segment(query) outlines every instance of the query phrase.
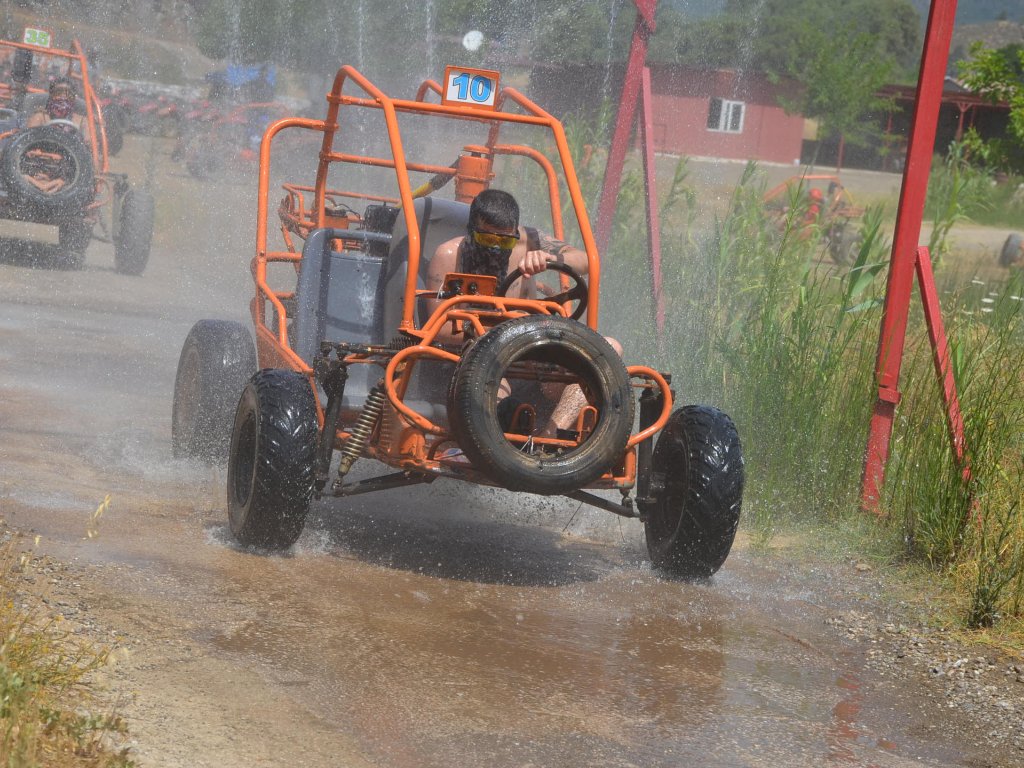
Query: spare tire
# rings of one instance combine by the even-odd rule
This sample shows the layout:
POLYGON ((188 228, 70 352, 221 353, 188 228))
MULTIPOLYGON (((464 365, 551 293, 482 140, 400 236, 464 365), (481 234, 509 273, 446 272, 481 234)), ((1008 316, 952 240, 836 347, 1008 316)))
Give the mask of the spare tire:
POLYGON ((26 129, 13 136, 0 157, 0 176, 13 204, 30 215, 43 216, 73 213, 79 211, 92 200, 94 193, 94 172, 91 153, 77 132, 54 125, 44 125, 26 129), (65 183, 58 189, 47 192, 29 181, 25 176, 37 176, 43 174, 50 178, 61 178, 65 183))
POLYGON ((629 376, 620 357, 604 337, 581 323, 559 316, 531 315, 504 322, 484 335, 465 351, 457 367, 450 389, 448 411, 453 435, 468 460, 494 482, 508 489, 546 495, 567 493, 589 485, 622 459, 633 424, 634 405, 629 376), (507 440, 499 413, 498 387, 503 378, 513 379, 508 369, 529 364, 556 366, 559 374, 573 376, 598 412, 597 423, 579 445, 554 452, 528 450, 507 440))

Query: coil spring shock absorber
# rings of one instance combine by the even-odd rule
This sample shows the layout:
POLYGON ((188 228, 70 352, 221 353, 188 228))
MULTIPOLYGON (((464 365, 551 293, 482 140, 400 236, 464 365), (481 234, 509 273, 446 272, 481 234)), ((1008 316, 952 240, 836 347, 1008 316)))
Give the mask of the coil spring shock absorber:
POLYGON ((346 475, 355 461, 360 457, 381 414, 386 396, 383 385, 379 383, 371 389, 361 412, 355 424, 340 451, 341 457, 338 469, 339 480, 346 475))

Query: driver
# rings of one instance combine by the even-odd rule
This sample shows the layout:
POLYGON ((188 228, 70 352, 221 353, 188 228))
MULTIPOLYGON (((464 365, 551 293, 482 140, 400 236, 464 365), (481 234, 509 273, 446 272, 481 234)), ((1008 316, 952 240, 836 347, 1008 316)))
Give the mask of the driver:
POLYGON ((73 81, 65 76, 60 76, 50 82, 46 104, 40 106, 27 120, 25 125, 29 128, 47 124, 52 120, 66 120, 71 122, 78 130, 83 141, 88 143, 88 122, 85 116, 75 112, 76 100, 76 93, 73 81))
MULTIPOLYGON (((63 125, 64 130, 71 132, 77 131, 84 142, 88 142, 88 127, 86 118, 75 113, 76 95, 73 82, 70 78, 61 75, 50 82, 47 102, 25 120, 25 128, 31 128, 47 124, 52 120, 66 120, 71 122, 76 128, 63 125)), ((36 175, 22 174, 24 179, 44 192, 53 193, 63 188, 65 181, 61 178, 50 178, 44 175, 36 175)))
MULTIPOLYGON (((489 274, 497 277, 499 283, 517 267, 524 274, 511 285, 507 293, 509 297, 532 298, 546 289, 534 281, 534 276, 546 270, 551 261, 563 262, 583 277, 588 273, 588 258, 585 252, 545 233, 519 225, 519 204, 509 192, 489 188, 476 196, 470 207, 466 236, 451 239, 438 246, 429 265, 427 289, 439 290, 447 273, 489 274)), ((547 411, 544 427, 536 434, 548 437, 557 436, 558 431, 572 428, 586 400, 578 385, 542 384, 540 395, 550 407, 539 409, 538 416, 547 411)), ((514 391, 506 380, 499 387, 499 414, 508 429, 517 405, 537 400, 537 393, 514 391)), ((605 337, 620 356, 622 347, 616 340, 605 337)), ((462 339, 439 334, 439 340, 458 342, 462 339)))

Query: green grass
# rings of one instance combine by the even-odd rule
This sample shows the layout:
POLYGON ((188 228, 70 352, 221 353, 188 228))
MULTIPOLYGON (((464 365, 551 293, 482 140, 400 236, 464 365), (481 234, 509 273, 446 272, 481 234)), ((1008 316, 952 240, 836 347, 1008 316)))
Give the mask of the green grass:
POLYGON ((1024 230, 1024 177, 1017 175, 997 175, 991 171, 971 163, 967 144, 954 142, 950 147, 945 158, 937 158, 932 167, 927 199, 925 217, 937 222, 930 246, 933 252, 944 256, 945 248, 936 249, 938 237, 943 239, 952 225, 961 220, 968 220, 979 224, 1024 230))
POLYGON ((107 664, 109 650, 77 637, 61 617, 46 606, 37 595, 24 588, 26 577, 39 581, 46 577, 35 571, 36 560, 26 542, 16 534, 6 533, 0 549, 0 669, 0 765, 11 768, 127 768, 133 765, 125 749, 118 746, 126 730, 123 722, 115 713, 94 711, 95 703, 90 694, 90 674, 107 664))
MULTIPOLYGON (((755 165, 748 166, 725 212, 711 221, 702 219, 683 159, 663 200, 661 237, 664 298, 668 320, 663 334, 655 334, 641 177, 635 172, 624 176, 610 247, 602 256, 602 330, 622 340, 628 362, 645 362, 671 372, 679 403, 705 402, 726 410, 738 424, 747 464, 744 525, 756 545, 767 546, 778 532, 793 526, 854 531, 862 549, 927 574, 965 629, 1012 632, 1024 626, 1024 524, 1022 518, 1024 407, 1024 333, 1020 321, 1024 288, 1012 275, 987 286, 939 285, 964 415, 971 473, 967 478, 951 453, 946 423, 918 297, 912 301, 901 387, 881 519, 864 515, 858 504, 868 424, 876 395, 874 368, 890 247, 881 205, 868 210, 861 223, 861 246, 852 268, 832 265, 822 233, 799 225, 803 213, 797 189, 782 222, 765 212, 765 177, 755 165)), ((941 258, 951 226, 992 206, 992 181, 954 154, 936 169, 926 215, 936 223, 933 250, 941 258)), ((599 183, 599 174, 589 173, 589 184, 599 183)), ((953 279, 939 268, 939 280, 953 279)))

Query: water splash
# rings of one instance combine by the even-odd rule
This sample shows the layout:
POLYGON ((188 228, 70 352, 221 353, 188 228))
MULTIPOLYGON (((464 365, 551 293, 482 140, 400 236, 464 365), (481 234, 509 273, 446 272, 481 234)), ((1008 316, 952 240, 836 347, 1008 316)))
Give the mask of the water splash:
POLYGON ((759 36, 767 0, 758 0, 751 10, 749 34, 742 39, 739 49, 739 58, 736 70, 736 76, 733 82, 732 96, 736 98, 740 95, 742 86, 747 72, 751 67, 755 51, 755 41, 759 36))
POLYGON ((427 72, 429 76, 435 76, 437 66, 436 59, 434 32, 434 23, 435 15, 434 0, 428 0, 425 4, 426 16, 426 34, 427 56, 427 72))
POLYGON ((611 74, 612 54, 614 38, 614 31, 623 0, 610 0, 609 19, 608 30, 606 40, 606 57, 604 69, 604 74, 601 91, 603 99, 608 100, 612 99, 611 84, 611 74))
POLYGON ((357 36, 356 51, 357 67, 360 71, 364 71, 364 48, 365 26, 365 0, 359 0, 357 8, 357 36))

